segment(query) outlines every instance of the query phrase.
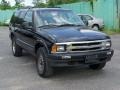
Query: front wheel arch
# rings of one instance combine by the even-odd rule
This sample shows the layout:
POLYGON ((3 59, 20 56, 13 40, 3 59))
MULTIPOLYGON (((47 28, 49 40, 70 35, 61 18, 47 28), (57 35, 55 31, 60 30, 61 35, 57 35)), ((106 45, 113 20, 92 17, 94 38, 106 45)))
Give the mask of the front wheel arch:
POLYGON ((12 32, 10 35, 10 39, 13 40, 15 36, 14 35, 12 32))
POLYGON ((35 54, 37 54, 37 52, 39 49, 40 48, 44 48, 46 51, 46 53, 49 53, 49 51, 47 47, 48 46, 44 44, 39 42, 40 43, 36 43, 35 48, 35 54))

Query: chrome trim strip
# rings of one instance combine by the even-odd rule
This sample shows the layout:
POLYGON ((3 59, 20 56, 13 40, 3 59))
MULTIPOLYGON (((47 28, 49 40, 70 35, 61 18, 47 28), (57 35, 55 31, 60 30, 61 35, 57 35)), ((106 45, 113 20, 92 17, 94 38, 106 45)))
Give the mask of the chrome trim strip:
POLYGON ((33 48, 35 47, 31 45, 23 41, 24 40, 17 39, 18 41, 32 48, 33 48))
POLYGON ((86 41, 74 42, 70 42, 58 43, 54 43, 57 45, 65 45, 78 44, 89 43, 102 42, 111 41, 111 39, 107 39, 105 40, 100 40, 90 41, 86 41))

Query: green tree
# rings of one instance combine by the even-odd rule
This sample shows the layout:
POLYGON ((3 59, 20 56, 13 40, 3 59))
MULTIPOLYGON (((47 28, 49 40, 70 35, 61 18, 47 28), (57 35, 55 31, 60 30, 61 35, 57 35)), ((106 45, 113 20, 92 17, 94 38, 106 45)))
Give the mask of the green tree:
POLYGON ((34 5, 35 6, 39 3, 41 3, 41 0, 33 0, 33 2, 32 2, 34 5))
POLYGON ((92 5, 94 1, 98 1, 96 0, 48 0, 47 4, 48 2, 48 6, 53 7, 57 5, 63 4, 67 4, 72 3, 83 1, 90 2, 92 5))
POLYGON ((42 0, 33 0, 33 3, 35 7, 55 7, 57 5, 66 4, 78 2, 83 1, 90 1, 91 5, 92 4, 94 3, 92 2, 97 0, 46 0, 47 3, 46 4, 42 2, 44 1, 42 0))
POLYGON ((38 3, 36 7, 38 7, 42 8, 47 7, 47 5, 43 3, 38 3))
POLYGON ((42 7, 40 8, 44 7, 47 7, 47 4, 43 3, 43 0, 33 0, 34 7, 42 7))
POLYGON ((64 4, 72 3, 80 1, 81 0, 49 0, 48 2, 48 6, 49 6, 53 7, 57 5, 64 4))
POLYGON ((24 6, 25 5, 21 3, 25 1, 23 0, 15 0, 15 6, 13 7, 18 8, 19 8, 24 6))
POLYGON ((0 9, 2 10, 11 9, 10 3, 4 0, 2 0, 0 4, 0 9))

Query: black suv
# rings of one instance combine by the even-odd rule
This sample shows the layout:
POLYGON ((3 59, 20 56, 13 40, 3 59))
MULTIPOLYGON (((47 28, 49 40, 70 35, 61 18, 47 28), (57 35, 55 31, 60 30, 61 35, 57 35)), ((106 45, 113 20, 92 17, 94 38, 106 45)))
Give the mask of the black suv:
POLYGON ((20 9, 15 12, 12 17, 11 20, 9 30, 10 28, 10 38, 12 42, 12 47, 13 55, 17 57, 22 56, 22 53, 23 49, 27 51, 36 57, 37 57, 36 63, 38 74, 43 77, 47 77, 53 74, 53 71, 55 67, 69 67, 80 66, 81 64, 86 65, 88 65, 91 69, 95 70, 99 70, 103 68, 106 64, 107 61, 110 61, 114 51, 111 48, 111 41, 110 37, 105 34, 101 32, 92 30, 83 24, 82 20, 75 14, 70 10, 63 9, 59 8, 31 8, 27 9, 20 9))

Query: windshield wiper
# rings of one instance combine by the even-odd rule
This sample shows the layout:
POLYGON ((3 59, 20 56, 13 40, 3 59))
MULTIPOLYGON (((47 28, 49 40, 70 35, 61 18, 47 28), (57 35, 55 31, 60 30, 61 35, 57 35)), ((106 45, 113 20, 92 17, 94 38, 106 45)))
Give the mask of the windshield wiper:
POLYGON ((40 26, 37 28, 44 28, 53 27, 57 27, 59 25, 49 24, 51 25, 46 25, 40 26))
POLYGON ((59 26, 59 27, 66 26, 81 26, 83 25, 73 24, 62 24, 60 25, 59 26))
POLYGON ((60 25, 51 24, 47 25, 40 26, 37 28, 47 28, 52 27, 56 27, 69 26, 82 26, 84 25, 76 24, 62 24, 60 25))

